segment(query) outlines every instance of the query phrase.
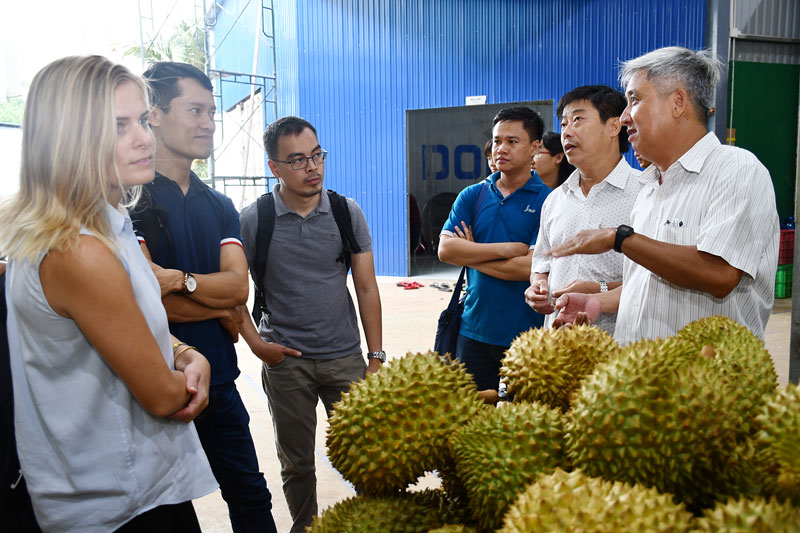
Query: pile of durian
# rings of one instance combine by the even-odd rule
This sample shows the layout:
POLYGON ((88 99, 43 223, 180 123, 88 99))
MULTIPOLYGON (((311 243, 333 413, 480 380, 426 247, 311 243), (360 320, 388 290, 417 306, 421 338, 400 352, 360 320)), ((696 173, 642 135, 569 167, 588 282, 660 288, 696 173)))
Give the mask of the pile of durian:
POLYGON ((335 406, 326 436, 330 461, 355 488, 358 495, 332 506, 315 518, 308 531, 319 533, 428 532, 686 532, 691 531, 800 532, 800 389, 792 385, 779 390, 773 363, 761 340, 730 318, 711 317, 686 325, 676 336, 665 340, 646 340, 620 348, 605 332, 588 325, 522 333, 505 354, 501 374, 512 400, 492 404, 485 401, 460 363, 434 353, 408 354, 356 383, 335 406), (433 471, 442 479, 440 490, 408 491, 421 475, 433 471))

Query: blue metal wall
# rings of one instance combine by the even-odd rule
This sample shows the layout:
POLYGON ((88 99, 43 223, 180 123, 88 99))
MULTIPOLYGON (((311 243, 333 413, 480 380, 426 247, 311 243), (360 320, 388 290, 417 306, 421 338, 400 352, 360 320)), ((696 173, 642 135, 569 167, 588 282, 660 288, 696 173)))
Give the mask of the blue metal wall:
MULTIPOLYGON (((706 0, 628 0, 406 0, 287 0, 275 2, 279 115, 297 114, 311 121, 317 128, 322 146, 331 152, 326 167, 326 185, 356 199, 363 208, 372 231, 377 272, 383 275, 407 275, 408 256, 404 110, 463 105, 466 95, 487 95, 487 103, 554 99, 578 85, 601 83, 616 86, 617 63, 662 46, 679 45, 696 48, 704 47, 706 0)), ((251 47, 236 51, 240 55, 251 52, 251 47)), ((224 56, 217 52, 218 69, 224 56)))

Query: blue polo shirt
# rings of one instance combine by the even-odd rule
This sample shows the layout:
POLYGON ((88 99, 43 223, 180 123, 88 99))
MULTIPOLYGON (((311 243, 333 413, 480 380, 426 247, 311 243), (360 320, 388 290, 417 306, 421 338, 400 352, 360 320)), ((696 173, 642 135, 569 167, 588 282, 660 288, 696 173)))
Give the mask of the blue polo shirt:
MULTIPOLYGON (((501 174, 497 171, 488 178, 489 188, 475 220, 473 220, 474 207, 480 193, 482 183, 471 185, 460 193, 454 203, 443 231, 452 232, 463 221, 472 226, 473 236, 476 242, 484 243, 505 242, 524 242, 534 246, 538 234, 542 204, 551 191, 534 171, 527 183, 505 198, 495 185, 501 174)), ((468 268, 465 306, 460 328, 460 334, 476 341, 507 347, 518 334, 533 327, 542 327, 544 317, 532 309, 525 303, 524 292, 529 286, 529 281, 508 281, 499 279, 468 268)))
MULTIPOLYGON (((144 186, 151 199, 151 204, 165 209, 167 235, 164 229, 160 231, 157 243, 147 243, 153 262, 165 268, 172 268, 196 274, 207 274, 220 272, 220 248, 224 245, 241 245, 239 215, 229 197, 205 185, 192 171, 189 189, 185 196, 177 183, 156 172, 154 181, 144 186), (170 239, 172 244, 172 253, 170 253, 170 239)), ((180 340, 196 347, 209 360, 212 372, 211 384, 216 385, 233 381, 239 374, 233 340, 217 318, 195 322, 169 323, 170 331, 180 340)), ((139 226, 140 219, 137 215, 137 208, 133 208, 130 214, 140 243, 145 241, 139 226)))

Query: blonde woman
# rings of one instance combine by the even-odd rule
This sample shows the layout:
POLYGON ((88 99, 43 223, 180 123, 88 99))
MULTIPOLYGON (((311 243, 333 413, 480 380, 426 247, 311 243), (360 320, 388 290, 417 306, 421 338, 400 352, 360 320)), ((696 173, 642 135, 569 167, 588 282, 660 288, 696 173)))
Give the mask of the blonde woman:
POLYGON ((34 77, 25 108, 19 194, 0 208, 0 255, 8 255, 7 287, 8 327, 18 453, 39 525, 46 531, 148 531, 200 531, 190 500, 214 491, 216 485, 191 421, 207 404, 209 366, 202 354, 170 337, 158 283, 140 249, 124 204, 136 200, 137 187, 153 179, 154 140, 148 126, 149 110, 144 82, 124 68, 98 56, 62 58, 45 67, 34 77))

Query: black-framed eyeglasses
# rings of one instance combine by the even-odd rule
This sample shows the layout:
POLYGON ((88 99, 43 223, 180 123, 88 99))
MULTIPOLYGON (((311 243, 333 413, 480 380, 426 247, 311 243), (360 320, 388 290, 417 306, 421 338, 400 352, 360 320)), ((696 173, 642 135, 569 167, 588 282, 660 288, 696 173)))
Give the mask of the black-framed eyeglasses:
POLYGON ((289 164, 293 170, 302 170, 307 168, 309 160, 312 161, 316 165, 321 165, 326 160, 328 152, 325 150, 321 150, 320 152, 316 153, 309 157, 299 156, 293 158, 287 161, 277 160, 273 159, 273 161, 282 163, 289 164))

